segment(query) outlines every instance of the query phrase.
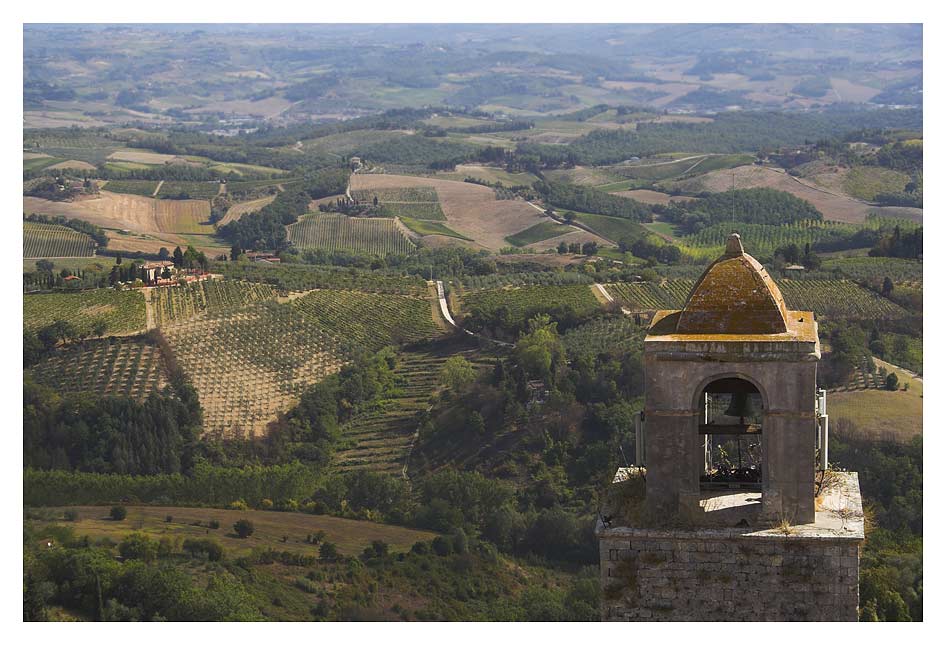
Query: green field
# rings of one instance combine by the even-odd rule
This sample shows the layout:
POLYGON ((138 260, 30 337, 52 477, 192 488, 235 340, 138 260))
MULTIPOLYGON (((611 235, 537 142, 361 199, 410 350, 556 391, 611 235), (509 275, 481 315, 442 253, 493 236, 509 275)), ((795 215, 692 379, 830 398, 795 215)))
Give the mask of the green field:
POLYGON ((379 207, 379 214, 385 217, 394 218, 392 217, 410 218, 418 220, 427 220, 442 221, 446 219, 439 203, 435 202, 431 203, 426 202, 398 203, 388 202, 390 203, 382 203, 379 207))
POLYGON ((23 222, 23 257, 27 259, 48 258, 66 258, 89 257, 94 255, 95 245, 90 236, 67 227, 30 222, 23 222))
POLYGON ((35 157, 37 158, 23 159, 23 167, 24 171, 34 171, 43 169, 66 160, 54 157, 35 157))
POLYGON ((417 220, 409 217, 400 218, 404 225, 414 232, 422 236, 433 235, 441 235, 460 239, 473 242, 473 239, 458 233, 440 222, 425 220, 417 220))
POLYGON ((879 193, 898 193, 903 192, 906 184, 911 181, 911 177, 905 173, 878 166, 857 166, 850 169, 844 178, 843 185, 845 192, 853 197, 867 201, 874 201, 879 193))
POLYGON ((543 221, 504 239, 515 247, 520 247, 577 231, 570 226, 561 224, 553 221, 543 221))
POLYGON ((674 224, 667 222, 659 221, 655 221, 650 223, 645 223, 641 225, 648 230, 664 237, 668 237, 673 239, 677 238, 677 229, 674 224))
POLYGON ((217 181, 207 182, 186 182, 166 181, 162 184, 157 197, 162 198, 178 199, 183 195, 187 199, 208 199, 212 198, 218 194, 220 190, 220 185, 217 181))
POLYGON ((52 323, 57 320, 63 320, 72 324, 81 329, 88 329, 95 320, 105 320, 108 334, 120 334, 138 331, 145 328, 145 300, 140 290, 95 289, 76 293, 56 293, 24 295, 23 300, 24 329, 36 330, 52 323))
POLYGON ((104 185, 104 190, 115 193, 119 193, 132 194, 150 197, 153 195, 158 185, 158 181, 146 180, 110 180, 104 185))
POLYGON ((323 249, 333 251, 349 251, 355 253, 366 253, 384 256, 391 254, 408 254, 416 247, 398 226, 395 220, 382 218, 357 218, 333 214, 312 214, 303 216, 295 223, 287 227, 288 238, 298 250, 323 249))
POLYGON ((642 227, 646 226, 628 219, 610 216, 576 212, 576 220, 585 225, 601 236, 616 243, 623 238, 631 238, 636 239, 642 237, 645 233, 642 227))

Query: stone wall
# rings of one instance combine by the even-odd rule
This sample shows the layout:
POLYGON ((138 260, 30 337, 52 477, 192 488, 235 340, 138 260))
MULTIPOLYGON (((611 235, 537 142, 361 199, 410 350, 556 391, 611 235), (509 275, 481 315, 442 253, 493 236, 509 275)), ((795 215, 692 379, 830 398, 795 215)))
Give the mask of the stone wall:
POLYGON ((669 531, 622 528, 605 529, 599 526, 600 537, 603 621, 857 621, 858 591, 859 540, 853 538, 799 536, 719 530, 669 531))

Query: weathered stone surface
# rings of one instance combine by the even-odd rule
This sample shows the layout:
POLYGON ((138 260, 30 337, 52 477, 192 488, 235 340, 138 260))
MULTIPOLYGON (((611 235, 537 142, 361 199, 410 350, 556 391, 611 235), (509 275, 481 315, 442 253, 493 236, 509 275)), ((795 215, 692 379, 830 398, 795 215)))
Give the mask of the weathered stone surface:
POLYGON ((600 546, 603 595, 602 620, 625 621, 857 621, 859 552, 864 530, 857 473, 835 473, 835 488, 824 496, 829 505, 818 509, 814 522, 781 529, 725 528, 702 527, 689 530, 639 527, 606 527, 600 522, 597 528, 600 546))

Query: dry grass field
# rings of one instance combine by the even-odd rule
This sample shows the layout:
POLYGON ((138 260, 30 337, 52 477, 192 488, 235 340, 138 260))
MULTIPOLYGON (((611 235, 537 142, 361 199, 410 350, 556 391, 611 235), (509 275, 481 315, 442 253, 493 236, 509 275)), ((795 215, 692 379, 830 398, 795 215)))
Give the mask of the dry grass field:
POLYGON ((470 183, 408 176, 373 174, 359 174, 352 177, 351 190, 368 190, 413 187, 433 187, 436 191, 449 228, 474 240, 477 244, 492 250, 497 250, 510 245, 504 238, 536 224, 550 219, 522 200, 497 200, 491 188, 470 183))
POLYGON ((191 242, 183 235, 204 234, 195 246, 210 253, 222 246, 208 237, 215 232, 214 226, 209 223, 210 207, 206 200, 159 200, 131 194, 121 194, 101 191, 98 197, 70 202, 56 202, 33 197, 23 196, 23 212, 27 214, 35 213, 81 219, 109 230, 109 250, 156 252, 163 246, 170 250, 179 245, 185 246, 191 242))
POLYGON ((178 159, 175 155, 165 154, 139 150, 119 150, 109 155, 108 159, 113 160, 126 161, 147 164, 163 164, 178 159))
POLYGON ((122 521, 109 520, 109 506, 76 506, 49 509, 55 512, 74 510, 78 513, 78 520, 60 523, 74 529, 77 536, 87 535, 94 540, 107 537, 118 543, 132 532, 140 531, 156 539, 168 536, 172 539, 212 538, 220 543, 230 556, 247 554, 254 548, 294 551, 318 556, 319 545, 305 543, 307 536, 325 532, 325 540, 333 543, 346 555, 357 555, 374 540, 381 540, 389 544, 394 551, 406 551, 417 541, 431 541, 437 533, 371 522, 302 513, 250 510, 231 510, 207 508, 128 506, 126 519, 122 521), (255 532, 246 539, 237 538, 233 530, 234 523, 241 519, 248 519, 253 523, 255 532), (211 529, 207 526, 212 519, 220 523, 219 529, 211 529))
POLYGON ((230 222, 240 219, 244 214, 258 210, 269 204, 275 199, 276 195, 271 195, 257 199, 239 203, 234 205, 229 208, 222 219, 218 222, 218 226, 222 226, 230 222))
POLYGON ((208 221, 210 214, 209 202, 202 200, 159 200, 131 194, 120 194, 101 191, 98 197, 67 202, 55 202, 39 198, 23 196, 23 212, 79 218, 102 227, 146 233, 213 233, 213 225, 200 223, 208 221))
POLYGON ((813 204, 828 220, 851 223, 863 223, 869 214, 873 212, 889 216, 904 217, 922 221, 922 210, 903 207, 878 207, 862 201, 818 187, 809 180, 795 178, 780 170, 757 166, 742 166, 737 168, 714 171, 695 178, 668 184, 686 190, 696 192, 704 191, 721 192, 729 190, 733 187, 737 189, 758 188, 771 188, 788 192, 813 204))
POLYGON ((95 166, 87 162, 78 160, 67 160, 53 165, 49 166, 50 169, 62 169, 85 170, 95 170, 95 166))
POLYGON ((214 226, 209 222, 210 214, 210 203, 205 200, 150 200, 154 203, 156 223, 160 232, 169 233, 196 234, 211 234, 215 232, 214 226))
POLYGON ((923 433, 923 381, 905 371, 875 357, 875 364, 899 375, 899 384, 909 383, 909 389, 894 391, 871 389, 831 392, 828 396, 828 411, 830 419, 830 433, 832 420, 847 419, 854 424, 859 435, 866 436, 882 440, 905 441, 923 433))

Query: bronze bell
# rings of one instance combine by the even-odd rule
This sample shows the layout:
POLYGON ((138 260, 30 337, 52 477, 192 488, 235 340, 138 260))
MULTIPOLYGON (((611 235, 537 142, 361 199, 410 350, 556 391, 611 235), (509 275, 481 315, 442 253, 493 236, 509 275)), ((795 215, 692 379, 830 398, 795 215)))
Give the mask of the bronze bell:
POLYGON ((731 395, 729 404, 723 415, 740 418, 741 425, 745 423, 744 418, 754 416, 754 411, 749 399, 749 393, 745 392, 736 392, 731 395))

